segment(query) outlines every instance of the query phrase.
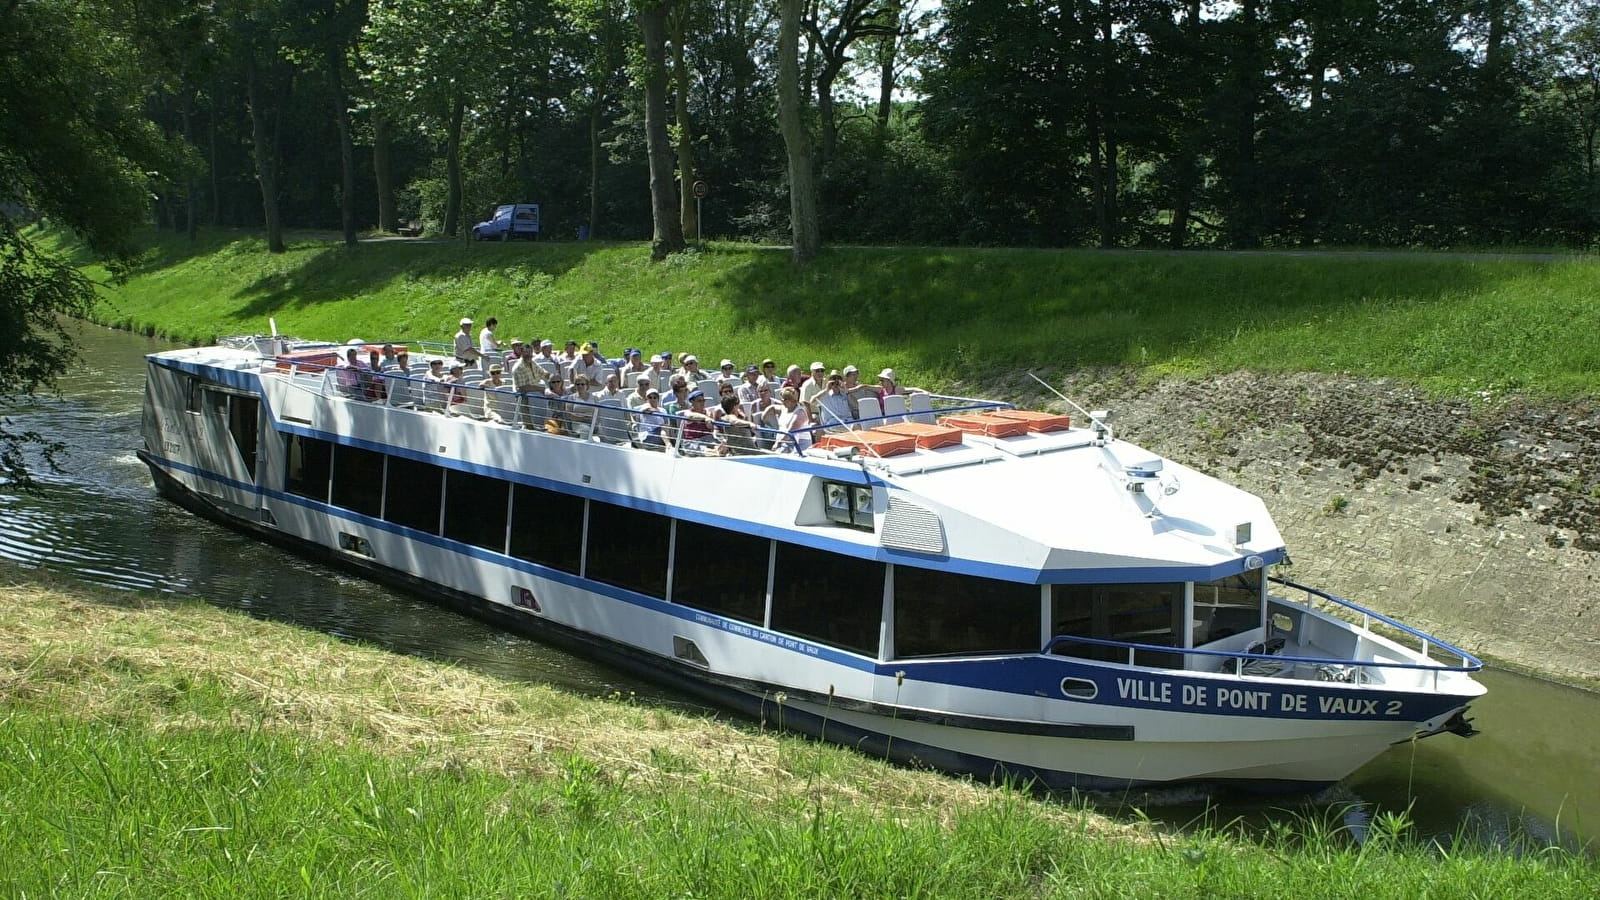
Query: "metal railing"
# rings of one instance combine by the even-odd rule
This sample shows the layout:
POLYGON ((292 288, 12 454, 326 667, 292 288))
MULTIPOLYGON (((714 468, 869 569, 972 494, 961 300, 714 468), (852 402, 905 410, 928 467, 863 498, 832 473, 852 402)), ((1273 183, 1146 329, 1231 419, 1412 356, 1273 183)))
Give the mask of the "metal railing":
POLYGON ((1309 609, 1316 609, 1314 599, 1325 600, 1341 608, 1349 610, 1361 616, 1361 630, 1373 634, 1371 623, 1375 620, 1418 641, 1418 652, 1425 658, 1431 658, 1432 650, 1441 650, 1455 656, 1459 662, 1453 665, 1440 664, 1442 668, 1471 672, 1480 671, 1483 666, 1482 662, 1471 654, 1451 644, 1375 611, 1370 610, 1355 603, 1322 590, 1303 585, 1282 577, 1270 576, 1269 581, 1306 593, 1308 599, 1303 605, 1309 609))

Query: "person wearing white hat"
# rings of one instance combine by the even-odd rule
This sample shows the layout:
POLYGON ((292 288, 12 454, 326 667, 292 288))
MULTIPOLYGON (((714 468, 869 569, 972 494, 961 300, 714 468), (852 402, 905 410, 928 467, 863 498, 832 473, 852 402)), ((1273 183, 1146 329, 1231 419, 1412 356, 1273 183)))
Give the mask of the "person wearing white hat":
POLYGON ((459 322, 459 330, 454 337, 454 353, 456 360, 464 365, 475 365, 480 357, 479 352, 476 347, 470 330, 473 323, 472 319, 464 317, 459 322))
POLYGON ((826 387, 825 378, 826 366, 820 361, 811 363, 809 377, 803 380, 800 386, 800 402, 805 405, 812 414, 815 420, 817 409, 815 403, 816 399, 823 393, 826 387))

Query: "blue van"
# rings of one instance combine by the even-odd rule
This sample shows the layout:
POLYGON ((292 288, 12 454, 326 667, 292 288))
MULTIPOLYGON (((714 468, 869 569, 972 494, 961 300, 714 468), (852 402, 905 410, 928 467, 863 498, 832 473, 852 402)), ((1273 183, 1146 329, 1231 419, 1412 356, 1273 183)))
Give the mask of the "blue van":
POLYGON ((489 220, 474 225, 471 231, 475 240, 498 239, 504 241, 519 239, 537 240, 540 230, 540 204, 523 203, 499 205, 489 220))

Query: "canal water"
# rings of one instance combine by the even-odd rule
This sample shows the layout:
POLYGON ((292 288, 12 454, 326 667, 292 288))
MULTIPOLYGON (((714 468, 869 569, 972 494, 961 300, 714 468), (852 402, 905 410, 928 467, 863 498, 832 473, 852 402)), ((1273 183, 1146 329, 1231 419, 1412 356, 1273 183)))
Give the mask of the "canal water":
MULTIPOLYGON (((0 491, 0 558, 115 588, 200 596, 219 605, 413 655, 446 660, 502 678, 543 683, 594 696, 633 692, 643 701, 683 708, 702 708, 690 699, 349 575, 295 557, 194 517, 155 496, 147 470, 137 459, 145 354, 167 346, 130 334, 86 326, 80 335, 85 351, 57 397, 6 411, 15 429, 47 432, 68 446, 61 473, 39 475, 42 489, 33 495, 0 491)), ((1288 815, 1322 817, 1355 828, 1382 811, 1409 811, 1419 833, 1447 842, 1459 837, 1502 844, 1600 845, 1590 836, 1600 830, 1600 695, 1492 669, 1481 674, 1490 692, 1471 709, 1481 735, 1466 741, 1449 734, 1394 748, 1310 805, 1204 800, 1182 791, 1131 798, 1159 820, 1181 825, 1260 824, 1288 815)))

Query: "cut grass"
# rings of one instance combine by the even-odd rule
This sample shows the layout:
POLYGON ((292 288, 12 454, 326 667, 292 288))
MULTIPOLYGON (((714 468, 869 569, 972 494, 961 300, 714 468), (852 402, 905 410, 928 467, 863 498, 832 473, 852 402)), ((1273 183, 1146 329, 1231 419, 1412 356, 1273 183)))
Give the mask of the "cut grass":
POLYGON ((1600 888, 1600 867, 1558 849, 1516 854, 1424 844, 1410 838, 1403 816, 1380 820, 1364 847, 1325 821, 1298 819, 1252 839, 1225 828, 1176 835, 1137 825, 1118 825, 1078 807, 889 765, 834 748, 617 700, 593 700, 495 679, 185 602, 116 594, 3 567, 0 596, 0 887, 5 896, 450 897, 1136 897, 1593 897, 1600 888))
POLYGON ((500 318, 500 337, 595 339, 613 357, 629 346, 751 361, 855 363, 865 372, 892 365, 910 382, 951 389, 1004 372, 1107 366, 1141 366, 1155 373, 1206 374, 1229 371, 1333 371, 1410 380, 1451 395, 1515 389, 1556 396, 1600 394, 1600 347, 1584 336, 1600 331, 1600 262, 1588 258, 1490 257, 1416 254, 1178 254, 1078 251, 835 248, 807 269, 795 269, 784 250, 718 244, 653 265, 641 245, 592 243, 519 245, 386 241, 350 248, 320 240, 292 240, 287 254, 269 255, 259 237, 214 235, 194 246, 164 235, 127 284, 109 290, 96 315, 104 323, 201 343, 223 334, 265 332, 272 317, 286 334, 327 339, 449 339, 460 316, 500 318))

